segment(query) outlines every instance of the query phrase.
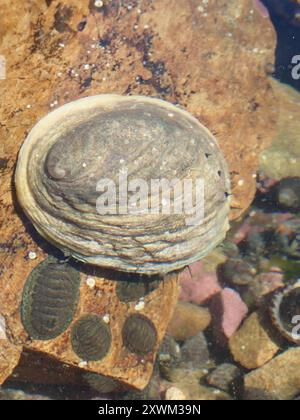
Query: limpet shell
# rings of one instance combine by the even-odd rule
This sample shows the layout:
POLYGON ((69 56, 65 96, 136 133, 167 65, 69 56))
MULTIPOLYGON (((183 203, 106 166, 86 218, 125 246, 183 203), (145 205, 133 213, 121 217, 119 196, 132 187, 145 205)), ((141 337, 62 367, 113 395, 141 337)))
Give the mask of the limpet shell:
POLYGON ((275 294, 271 303, 270 312, 273 323, 282 335, 289 341, 300 345, 300 280, 292 286, 290 286, 275 294))
POLYGON ((110 348, 112 339, 109 326, 98 316, 93 314, 87 314, 89 315, 84 315, 76 321, 72 328, 71 337, 71 341, 73 350, 83 361, 97 361, 103 359, 107 354, 110 348))
POLYGON ((122 332, 123 342, 126 348, 132 352, 140 355, 144 355, 154 350, 157 340, 157 332, 155 327, 151 321, 146 317, 142 315, 130 315, 126 320, 123 327, 122 332))
POLYGON ((34 126, 20 150, 15 179, 18 199, 25 212, 40 234, 66 254, 88 263, 124 271, 149 274, 166 273, 183 267, 201 258, 223 240, 228 229, 228 218, 230 194, 229 173, 223 156, 213 135, 189 113, 162 100, 139 96, 98 95, 80 99, 65 105, 48 114, 34 126), (167 211, 159 192, 152 192, 150 200, 151 182, 164 179, 171 183, 174 179, 183 188, 184 180, 190 180, 195 187, 196 179, 204 180, 204 217, 201 222, 193 220, 195 214, 188 214, 183 202, 183 213, 175 214, 171 192, 171 212, 167 211), (96 206, 103 191, 99 192, 99 182, 104 180, 114 182, 116 186, 117 211, 112 214, 99 214, 96 206), (140 196, 139 206, 149 213, 143 214, 134 213, 131 200, 138 194, 138 189, 119 196, 120 178, 126 173, 128 183, 142 180, 148 188, 148 194, 140 196), (148 209, 158 203, 159 214, 152 214, 148 209))
POLYGON ((25 330, 32 339, 41 340, 49 340, 55 338, 65 331, 71 322, 75 313, 79 297, 80 275, 78 271, 68 264, 62 263, 51 257, 49 257, 32 271, 28 278, 24 287, 21 308, 21 317, 25 330))

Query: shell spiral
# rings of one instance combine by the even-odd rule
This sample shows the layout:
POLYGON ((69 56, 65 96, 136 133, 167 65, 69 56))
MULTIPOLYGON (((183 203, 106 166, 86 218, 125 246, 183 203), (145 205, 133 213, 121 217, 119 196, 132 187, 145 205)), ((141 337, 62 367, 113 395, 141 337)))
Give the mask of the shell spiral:
POLYGON ((161 100, 138 96, 126 97, 115 95, 99 95, 85 98, 67 104, 50 113, 36 124, 23 144, 19 156, 16 173, 16 187, 18 199, 25 212, 41 235, 67 254, 87 263, 125 271, 149 274, 164 273, 180 268, 203 257, 223 239, 228 228, 229 199, 228 194, 230 187, 228 170, 223 156, 213 135, 186 111, 161 100), (183 212, 164 211, 159 190, 154 194, 150 187, 152 180, 166 180, 173 182, 174 178, 177 186, 186 179, 193 180, 202 179, 204 183, 204 216, 201 223, 187 224, 187 213, 183 205, 183 212), (99 186, 105 180, 116 184, 117 212, 103 215, 97 209, 98 200, 103 192, 99 186), (130 200, 140 191, 129 191, 127 199, 119 181, 126 175, 127 184, 140 180, 149 187, 148 194, 139 194, 137 211, 131 208, 130 200), (139 209, 146 208, 156 201, 160 213, 147 212, 139 213, 139 209))

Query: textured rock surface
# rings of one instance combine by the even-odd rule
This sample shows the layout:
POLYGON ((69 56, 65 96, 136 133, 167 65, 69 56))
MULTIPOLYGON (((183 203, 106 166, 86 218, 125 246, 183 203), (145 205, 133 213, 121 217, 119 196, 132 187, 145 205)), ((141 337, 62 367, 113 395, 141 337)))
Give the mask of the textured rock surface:
POLYGON ((239 363, 244 367, 248 369, 255 369, 262 366, 271 360, 279 350, 278 346, 270 336, 263 326, 260 317, 258 313, 254 313, 248 317, 242 326, 231 338, 229 342, 230 349, 235 361, 239 363))
POLYGON ((262 395, 264 394, 275 399, 286 400, 292 399, 299 394, 300 388, 300 374, 299 370, 300 354, 300 348, 293 348, 288 350, 264 366, 250 373, 245 376, 245 392, 246 398, 250 399, 259 393, 262 395))
POLYGON ((275 137, 270 147, 265 150, 261 155, 260 160, 260 167, 264 174, 271 178, 279 180, 286 177, 295 176, 300 176, 300 143, 299 139, 300 125, 299 115, 300 113, 300 93, 292 88, 273 79, 269 79, 278 100, 280 111, 278 123, 278 133, 275 137))
POLYGON ((196 305, 185 302, 178 302, 175 308, 172 319, 168 326, 168 332, 174 339, 179 341, 183 341, 196 335, 198 332, 203 331, 208 327, 211 321, 211 316, 208 309, 200 307, 196 305))

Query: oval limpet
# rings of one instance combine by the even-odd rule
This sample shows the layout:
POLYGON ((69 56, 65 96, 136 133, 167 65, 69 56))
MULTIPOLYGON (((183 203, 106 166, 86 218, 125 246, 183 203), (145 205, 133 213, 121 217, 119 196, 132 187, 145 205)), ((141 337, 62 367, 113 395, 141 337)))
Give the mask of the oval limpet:
POLYGON ((289 341, 300 345, 300 280, 293 285, 286 288, 275 294, 272 300, 270 311, 271 316, 273 323, 282 335, 289 341))
POLYGON ((32 339, 41 340, 49 340, 56 337, 65 331, 71 322, 75 313, 79 297, 80 275, 78 271, 70 265, 61 262, 51 257, 41 263, 30 273, 23 290, 23 296, 21 306, 21 317, 25 330, 32 339))
POLYGON ((25 212, 40 234, 67 254, 87 263, 125 271, 149 274, 166 273, 183 267, 201 258, 223 240, 228 229, 229 196, 230 185, 228 168, 214 136, 188 112, 162 100, 139 96, 98 95, 80 99, 58 108, 39 121, 31 131, 20 150, 15 179, 18 199, 25 212), (162 199, 160 186, 169 193, 162 199), (192 194, 188 190, 188 184, 193 187, 192 194), (203 192, 205 200, 202 214, 203 192), (185 193, 180 196, 180 188, 185 193))

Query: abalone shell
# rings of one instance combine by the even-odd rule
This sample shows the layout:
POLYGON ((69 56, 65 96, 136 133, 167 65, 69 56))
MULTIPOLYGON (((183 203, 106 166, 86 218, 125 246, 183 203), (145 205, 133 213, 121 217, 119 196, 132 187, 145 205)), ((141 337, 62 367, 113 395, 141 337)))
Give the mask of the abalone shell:
MULTIPOLYGON (((229 173, 222 153, 213 135, 197 120, 185 110, 161 100, 137 96, 99 95, 85 98, 67 104, 50 113, 35 125, 21 148, 16 171, 16 187, 18 199, 25 212, 41 235, 62 250, 66 254, 88 263, 124 271, 149 274, 166 273, 183 267, 201 258, 222 241, 228 229, 228 220, 230 189, 229 173), (171 204, 170 210, 161 198, 161 190, 151 191, 151 182, 165 180, 179 187, 187 180, 195 184, 200 178, 204 183, 204 215, 195 223, 191 221, 192 217, 182 199, 182 212, 175 210, 174 189, 170 188, 171 204), (116 186, 116 211, 111 207, 111 214, 100 214, 97 205, 104 192, 101 185, 105 180, 116 186), (136 190, 124 193, 120 181, 126 174, 127 184, 141 180, 149 188, 147 194, 142 195, 133 203, 140 191, 136 190), (159 211, 156 215, 151 211, 156 205, 159 211)), ((197 198, 193 191, 192 198, 197 198)))
POLYGON ((78 271, 70 265, 50 257, 35 268, 30 274, 24 287, 21 308, 21 316, 24 327, 30 337, 37 340, 49 340, 55 338, 65 331, 71 322, 75 313, 79 297, 80 275, 78 271))

